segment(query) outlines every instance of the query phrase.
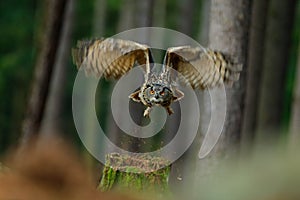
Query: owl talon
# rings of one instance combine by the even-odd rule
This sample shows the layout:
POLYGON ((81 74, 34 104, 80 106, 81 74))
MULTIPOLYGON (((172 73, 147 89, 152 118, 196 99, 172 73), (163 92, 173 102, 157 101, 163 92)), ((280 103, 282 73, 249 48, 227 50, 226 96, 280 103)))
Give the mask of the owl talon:
POLYGON ((168 106, 166 108, 165 106, 167 113, 168 111, 169 116, 170 115, 174 113, 173 109, 169 106, 168 106))
POLYGON ((149 115, 151 111, 151 107, 147 107, 146 111, 145 109, 143 116, 144 114, 144 117, 149 117, 149 115))

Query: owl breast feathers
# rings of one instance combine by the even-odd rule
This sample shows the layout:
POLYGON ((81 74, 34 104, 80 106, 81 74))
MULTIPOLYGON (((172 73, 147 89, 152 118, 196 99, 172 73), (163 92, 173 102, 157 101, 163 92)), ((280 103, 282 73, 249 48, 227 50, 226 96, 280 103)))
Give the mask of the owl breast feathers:
POLYGON ((139 90, 129 96, 135 101, 140 102, 147 106, 144 115, 149 115, 152 105, 160 105, 165 107, 168 113, 172 115, 173 111, 170 107, 171 103, 183 97, 183 93, 178 89, 174 83, 178 80, 185 85, 191 86, 194 89, 200 89, 213 88, 223 83, 230 85, 239 79, 239 74, 242 69, 242 65, 234 62, 220 52, 199 47, 181 46, 168 48, 166 52, 162 69, 158 73, 153 71, 151 67, 153 60, 149 46, 126 40, 109 38, 105 39, 98 39, 83 41, 78 41, 77 47, 72 49, 73 61, 78 68, 84 69, 87 75, 95 75, 99 77, 103 76, 108 79, 111 78, 117 79, 127 73, 130 69, 136 65, 141 65, 145 66, 145 79, 144 83, 139 90), (176 70, 180 76, 174 76, 173 70, 176 70), (168 94, 164 99, 162 94, 168 94))

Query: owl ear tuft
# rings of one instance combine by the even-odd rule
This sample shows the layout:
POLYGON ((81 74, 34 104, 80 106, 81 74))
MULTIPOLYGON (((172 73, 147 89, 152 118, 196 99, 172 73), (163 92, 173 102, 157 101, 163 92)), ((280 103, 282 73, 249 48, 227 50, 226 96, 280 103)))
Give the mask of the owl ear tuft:
POLYGON ((174 95, 173 98, 174 103, 175 102, 180 100, 184 97, 184 93, 178 89, 175 89, 174 95))
POLYGON ((139 88, 138 90, 129 95, 129 99, 130 97, 133 101, 137 102, 141 102, 141 100, 139 96, 139 94, 141 90, 139 88))

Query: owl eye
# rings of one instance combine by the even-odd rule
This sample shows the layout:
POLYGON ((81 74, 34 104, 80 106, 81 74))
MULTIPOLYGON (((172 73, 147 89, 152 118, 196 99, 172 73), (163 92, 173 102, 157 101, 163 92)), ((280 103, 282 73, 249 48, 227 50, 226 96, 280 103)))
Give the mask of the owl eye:
POLYGON ((154 90, 150 90, 150 94, 153 95, 155 93, 154 90))
POLYGON ((165 93, 163 90, 160 94, 163 96, 165 93))

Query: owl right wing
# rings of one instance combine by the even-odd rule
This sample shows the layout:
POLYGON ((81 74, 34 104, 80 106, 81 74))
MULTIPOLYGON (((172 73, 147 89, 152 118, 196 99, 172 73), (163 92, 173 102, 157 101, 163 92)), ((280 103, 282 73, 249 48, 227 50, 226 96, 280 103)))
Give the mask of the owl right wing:
POLYGON ((149 47, 146 45, 140 44, 132 41, 119 39, 108 38, 106 39, 99 39, 82 41, 78 41, 77 47, 72 49, 73 62, 79 68, 84 69, 87 75, 95 75, 98 77, 102 75, 106 78, 113 78, 117 79, 129 71, 134 65, 136 63, 140 65, 145 65, 146 69, 146 74, 150 72, 150 68, 149 63, 151 58, 152 59, 149 47))
POLYGON ((167 50, 164 61, 164 66, 170 67, 174 69, 180 74, 179 78, 184 84, 189 85, 194 89, 201 89, 212 88, 223 83, 231 84, 239 79, 239 75, 242 68, 242 64, 237 64, 231 61, 223 54, 219 52, 197 47, 195 48, 188 46, 180 46, 178 47, 172 47, 167 50))

